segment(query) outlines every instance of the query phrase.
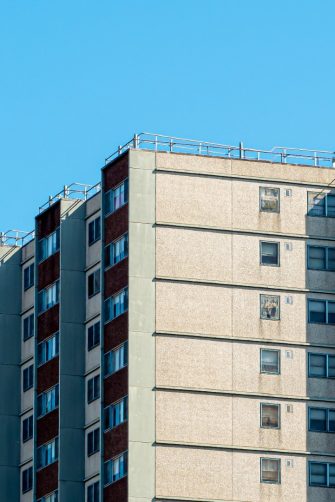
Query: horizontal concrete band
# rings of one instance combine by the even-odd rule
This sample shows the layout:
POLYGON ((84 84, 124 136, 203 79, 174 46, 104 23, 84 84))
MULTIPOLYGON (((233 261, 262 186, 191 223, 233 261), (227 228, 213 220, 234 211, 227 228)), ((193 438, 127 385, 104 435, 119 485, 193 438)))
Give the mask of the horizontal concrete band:
POLYGON ((241 446, 225 445, 217 445, 197 443, 189 443, 170 441, 155 441, 154 446, 164 447, 183 448, 195 449, 210 450, 215 450, 231 452, 244 452, 257 453, 261 456, 271 454, 286 456, 305 457, 317 456, 318 457, 328 457, 335 458, 335 453, 313 452, 307 451, 285 450, 274 449, 245 447, 241 446))
POLYGON ((201 389, 181 387, 165 386, 157 386, 153 389, 156 391, 187 393, 195 394, 216 395, 229 396, 233 397, 236 396, 254 399, 265 398, 273 400, 278 400, 291 402, 292 401, 307 402, 314 401, 328 403, 335 403, 335 398, 325 398, 323 399, 318 397, 308 396, 304 397, 300 396, 286 395, 263 393, 257 393, 238 391, 210 389, 201 389))

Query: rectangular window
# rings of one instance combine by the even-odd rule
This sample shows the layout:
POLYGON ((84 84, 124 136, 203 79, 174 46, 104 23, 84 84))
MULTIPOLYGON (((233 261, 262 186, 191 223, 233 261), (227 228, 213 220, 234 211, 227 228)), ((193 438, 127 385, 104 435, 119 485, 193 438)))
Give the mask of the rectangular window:
POLYGON ((30 265, 24 269, 24 290, 26 290, 28 289, 34 285, 34 264, 32 264, 30 265))
POLYGON ((104 302, 105 306, 105 323, 117 317, 122 314, 128 310, 128 288, 126 288, 117 294, 109 298, 104 302))
POLYGON ((128 416, 128 400, 127 396, 117 402, 112 404, 105 408, 105 430, 110 429, 116 427, 127 420, 128 416))
POLYGON ((43 416, 57 408, 59 404, 59 385, 57 384, 56 386, 40 394, 37 398, 37 416, 39 417, 43 416))
POLYGON ((119 262, 128 256, 128 234, 125 234, 119 239, 105 247, 105 266, 108 267, 113 265, 119 262))
POLYGON ((96 429, 92 431, 87 434, 87 456, 90 456, 94 454, 100 450, 100 428, 96 428, 96 429))
POLYGON ((106 353, 104 357, 104 361, 105 377, 110 375, 116 372, 126 366, 128 362, 128 343, 126 342, 118 347, 106 353))
POLYGON ((308 216, 321 217, 335 217, 335 195, 330 193, 327 194, 319 192, 308 192, 308 213, 307 211, 308 216))
POLYGON ((57 230, 52 233, 48 236, 40 240, 38 244, 38 253, 39 261, 43 261, 44 260, 58 251, 60 247, 60 230, 58 227, 57 230))
POLYGON ((92 484, 87 487, 87 502, 99 502, 100 494, 100 485, 98 480, 97 482, 96 482, 92 484))
POLYGON ((57 304, 58 304, 59 300, 59 281, 56 281, 56 282, 44 289, 40 291, 38 295, 39 313, 41 313, 47 310, 57 304))
POLYGON ((322 270, 335 271, 335 248, 331 247, 315 246, 308 246, 307 252, 308 258, 308 269, 313 270, 322 270))
POLYGON ((116 187, 108 191, 105 195, 105 209, 106 215, 114 212, 121 207, 125 205, 128 201, 128 178, 117 187, 116 187))
POLYGON ((280 213, 280 191, 278 188, 274 188, 260 187, 260 212, 269 212, 280 213))
POLYGON ((260 350, 261 362, 261 373, 278 374, 280 374, 280 351, 278 350, 266 349, 262 349, 260 350))
POLYGON ((335 463, 317 462, 309 462, 309 486, 330 487, 335 487, 335 463))
POLYGON ((260 294, 260 318, 268 320, 280 320, 280 296, 264 295, 260 294))
POLYGON ((100 269, 99 269, 88 275, 88 296, 89 298, 99 293, 100 291, 100 269))
POLYGON ((88 380, 87 385, 87 402, 89 403, 99 398, 100 396, 100 375, 96 375, 96 376, 88 380))
POLYGON ((261 403, 260 405, 261 413, 261 427, 264 428, 276 428, 276 429, 280 428, 280 405, 274 404, 265 403, 261 403))
POLYGON ((309 377, 320 378, 335 378, 335 355, 325 354, 319 354, 309 353, 308 358, 309 356, 309 377))
POLYGON ((117 457, 112 459, 105 463, 105 479, 106 485, 114 482, 118 480, 127 475, 128 470, 127 453, 128 452, 124 452, 124 453, 117 457))
POLYGON ((315 300, 309 299, 308 302, 308 323, 329 324, 335 324, 335 302, 326 300, 315 300))
POLYGON ((37 469, 41 469, 55 462, 58 458, 58 436, 51 441, 37 448, 37 469))
POLYGON ((23 390, 24 392, 28 390, 33 387, 34 379, 34 374, 33 365, 30 365, 30 366, 24 369, 23 372, 23 390))
POLYGON ((58 502, 58 490, 50 494, 45 496, 39 499, 38 498, 38 502, 58 502))
POLYGON ((260 261, 261 265, 266 265, 279 266, 279 243, 273 242, 260 241, 260 261))
POLYGON ((326 432, 331 433, 335 432, 335 409, 309 407, 309 431, 316 432, 326 432))
POLYGON ((31 490, 32 490, 33 482, 33 469, 34 468, 30 467, 29 468, 22 471, 22 493, 25 493, 31 490))
POLYGON ((49 338, 43 341, 38 344, 38 365, 44 364, 58 355, 59 351, 59 334, 57 333, 49 338))
POLYGON ((267 483, 280 484, 281 480, 280 478, 281 468, 281 459, 261 458, 261 483, 267 483))
POLYGON ((23 420, 22 425, 22 441, 25 442, 29 440, 33 437, 33 415, 32 415, 27 418, 23 420))
POLYGON ((89 246, 90 246, 99 240, 100 240, 101 236, 101 221, 100 216, 89 223, 88 228, 88 242, 89 246))
POLYGON ((88 328, 87 335, 87 347, 88 351, 92 350, 92 349, 100 344, 100 321, 98 321, 98 322, 92 325, 88 328))
POLYGON ((23 340, 25 341, 34 336, 34 314, 32 314, 27 317, 23 319, 23 340))

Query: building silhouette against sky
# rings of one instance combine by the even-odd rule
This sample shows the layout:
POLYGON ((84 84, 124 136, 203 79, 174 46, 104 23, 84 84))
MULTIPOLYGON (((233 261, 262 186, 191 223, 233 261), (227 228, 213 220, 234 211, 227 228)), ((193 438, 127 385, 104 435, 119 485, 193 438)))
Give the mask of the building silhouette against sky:
POLYGON ((274 149, 269 152, 181 139, 140 134, 107 159, 97 186, 69 185, 38 210, 34 233, 6 232, 0 235, 0 501, 5 502, 143 502, 156 501, 289 502, 327 502, 335 498, 335 223, 334 158, 332 152, 310 152, 306 150, 274 149))

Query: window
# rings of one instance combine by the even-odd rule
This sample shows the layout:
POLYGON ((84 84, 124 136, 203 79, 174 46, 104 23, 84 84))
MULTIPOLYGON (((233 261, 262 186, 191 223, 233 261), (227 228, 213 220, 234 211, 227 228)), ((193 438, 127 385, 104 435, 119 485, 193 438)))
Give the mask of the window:
POLYGON ((100 492, 100 490, 99 481, 96 482, 92 484, 87 487, 87 502, 99 502, 100 492))
POLYGON ((52 307, 59 302, 59 281, 56 281, 56 282, 44 289, 39 292, 38 297, 39 309, 39 313, 43 312, 52 307))
POLYGON ((117 426, 126 421, 128 416, 128 400, 127 396, 122 399, 116 403, 114 403, 105 408, 105 428, 106 430, 117 426))
POLYGON ((106 248, 105 263, 106 267, 111 266, 119 262, 123 259, 128 256, 128 234, 124 234, 121 238, 110 244, 106 248))
POLYGON ((100 344, 100 321, 99 321, 88 328, 87 337, 88 335, 87 342, 87 347, 88 351, 92 350, 95 347, 100 344))
POLYGON ((266 349, 262 349, 260 350, 261 360, 261 373, 279 374, 280 372, 280 351, 278 350, 266 349))
POLYGON ((309 299, 308 302, 308 323, 331 324, 335 324, 335 302, 330 301, 326 300, 313 300, 309 299))
POLYGON ((335 194, 328 193, 328 194, 323 193, 319 192, 315 193, 316 192, 308 192, 308 215, 316 217, 335 217, 335 194))
POLYGON ((23 420, 22 425, 22 441, 25 442, 29 440, 33 437, 33 415, 32 415, 27 418, 23 420))
POLYGON ((88 296, 89 298, 99 293, 100 291, 100 268, 89 275, 88 276, 88 296))
POLYGON ((25 493, 31 490, 32 490, 33 478, 33 469, 34 468, 30 467, 29 468, 22 471, 22 493, 25 493))
POLYGON ((104 359, 105 365, 105 376, 108 376, 116 372, 126 366, 128 362, 128 343, 126 342, 115 349, 112 350, 105 354, 104 359))
POLYGON ((88 228, 88 242, 89 246, 101 239, 101 221, 100 216, 89 223, 88 228))
POLYGON ((24 392, 28 390, 33 387, 34 377, 33 369, 33 365, 30 365, 30 366, 24 369, 23 372, 23 390, 24 392))
POLYGON ((125 289, 113 296, 105 300, 105 321, 107 322, 122 314, 128 310, 128 288, 125 289))
POLYGON ((88 380, 87 385, 87 402, 89 403, 99 398, 100 396, 100 375, 96 375, 96 376, 88 380))
POLYGON ((59 335, 57 332, 56 334, 49 338, 38 344, 38 365, 41 365, 52 359, 58 355, 59 351, 59 335))
POLYGON ((25 341, 34 336, 34 313, 23 319, 23 340, 25 341))
POLYGON ((58 436, 51 441, 37 448, 37 470, 45 467, 56 461, 58 458, 58 436))
POLYGON ((127 461, 127 452, 124 453, 117 457, 105 463, 105 478, 106 484, 110 484, 127 475, 128 464, 127 461))
POLYGON ((41 239, 38 244, 38 251, 39 261, 43 261, 44 260, 58 251, 60 246, 60 230, 58 227, 58 229, 45 238, 41 239))
POLYGON ((99 451, 100 449, 100 428, 96 428, 96 429, 92 431, 87 434, 87 456, 89 456, 99 451))
POLYGON ((320 378, 335 378, 335 355, 324 354, 320 354, 308 353, 309 361, 309 377, 320 378))
POLYGON ((280 484, 281 480, 280 479, 281 463, 280 459, 261 458, 261 483, 269 483, 280 484))
POLYGON ((280 209, 280 191, 278 188, 274 188, 260 187, 260 212, 270 212, 279 213, 280 209))
POLYGON ((274 404, 265 403, 261 403, 261 427, 264 428, 276 428, 276 429, 280 428, 280 405, 274 404))
POLYGON ((260 318, 270 320, 279 320, 280 312, 280 296, 260 295, 260 318))
POLYGON ((40 394, 37 398, 37 413, 38 417, 43 416, 57 408, 59 404, 59 385, 57 384, 56 386, 40 394))
POLYGON ((279 266, 279 243, 273 242, 269 242, 261 241, 260 244, 260 261, 261 265, 268 265, 279 266))
POLYGON ((310 486, 331 487, 335 487, 335 463, 315 462, 309 462, 309 482, 310 486))
POLYGON ((58 491, 56 491, 51 494, 45 496, 40 499, 38 499, 38 502, 58 502, 58 491))
POLYGON ((108 191, 105 195, 105 200, 106 214, 114 212, 128 202, 128 178, 125 181, 115 188, 108 191))
POLYGON ((24 290, 26 290, 33 286, 34 284, 34 264, 32 264, 30 265, 24 269, 24 290))
POLYGON ((312 246, 308 246, 307 252, 308 260, 308 269, 315 270, 322 270, 335 271, 335 248, 333 247, 312 246))
POLYGON ((335 432, 335 409, 319 408, 309 407, 309 431, 316 432, 326 432, 331 433, 335 432))

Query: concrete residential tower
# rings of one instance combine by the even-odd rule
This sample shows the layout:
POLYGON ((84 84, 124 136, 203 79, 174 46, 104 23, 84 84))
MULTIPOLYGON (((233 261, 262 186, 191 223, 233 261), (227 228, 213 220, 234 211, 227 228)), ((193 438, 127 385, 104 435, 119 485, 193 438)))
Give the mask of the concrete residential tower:
POLYGON ((331 185, 335 177, 333 152, 275 149, 268 152, 141 133, 106 160, 100 183, 93 187, 75 184, 67 187, 41 207, 32 233, 5 232, 0 237, 0 502, 147 502, 151 501, 240 502, 329 502, 335 498, 335 192, 331 185))

